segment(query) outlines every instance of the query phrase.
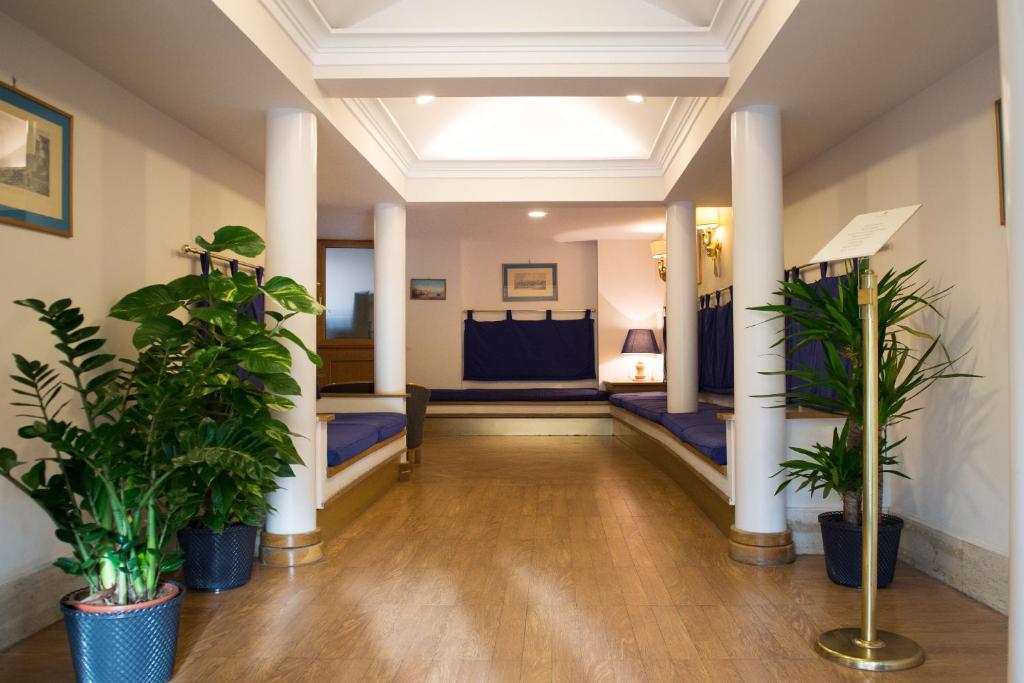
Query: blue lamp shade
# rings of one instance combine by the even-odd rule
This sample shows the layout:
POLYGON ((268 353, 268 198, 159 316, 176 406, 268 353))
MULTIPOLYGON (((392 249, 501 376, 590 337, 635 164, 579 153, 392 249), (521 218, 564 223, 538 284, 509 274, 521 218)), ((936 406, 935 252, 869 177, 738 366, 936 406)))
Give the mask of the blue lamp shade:
POLYGON ((649 329, 630 329, 627 334, 621 353, 625 354, 629 353, 636 354, 658 354, 661 352, 653 330, 649 329))

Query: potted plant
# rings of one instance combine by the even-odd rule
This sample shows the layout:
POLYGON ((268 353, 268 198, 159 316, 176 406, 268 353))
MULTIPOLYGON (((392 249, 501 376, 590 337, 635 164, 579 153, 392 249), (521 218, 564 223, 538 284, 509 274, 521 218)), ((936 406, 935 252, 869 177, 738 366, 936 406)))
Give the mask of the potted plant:
MULTIPOLYGON (((229 274, 214 271, 207 276, 189 275, 161 285, 150 285, 126 296, 112 309, 112 316, 138 323, 133 340, 141 358, 134 371, 137 382, 175 384, 186 398, 178 415, 176 428, 163 437, 164 448, 187 455, 172 475, 164 496, 184 557, 184 577, 189 588, 218 591, 239 587, 250 580, 257 532, 269 508, 266 495, 278 488, 275 478, 292 476, 292 466, 301 463, 286 425, 274 416, 274 411, 288 410, 293 404, 286 396, 299 394, 301 389, 289 373, 293 360, 282 340, 294 341, 317 366, 321 359, 281 324, 296 314, 318 314, 322 309, 305 289, 287 277, 275 276, 263 284, 246 272, 229 274), (271 297, 284 311, 255 315, 257 297, 271 297), (167 356, 176 360, 169 368, 160 361, 167 356)), ((264 251, 263 239, 243 226, 227 226, 217 230, 211 242, 199 237, 195 243, 211 252, 232 251, 246 257, 256 256, 264 251)))
POLYGON ((83 681, 167 681, 173 671, 179 614, 184 588, 176 582, 160 580, 161 574, 180 565, 180 553, 165 550, 170 521, 159 500, 181 458, 165 454, 157 436, 170 429, 169 410, 181 400, 165 386, 133 383, 131 367, 114 366, 114 355, 104 352, 105 341, 97 336, 98 326, 83 326, 83 314, 67 298, 48 304, 31 298, 15 302, 35 311, 55 336, 65 372, 39 361, 15 355, 17 402, 30 422, 18 430, 22 438, 46 443, 49 453, 21 463, 12 449, 0 448, 0 474, 39 504, 54 521, 57 537, 71 546, 73 554, 54 563, 65 572, 82 577, 88 585, 61 598, 76 676, 83 681), (82 409, 80 421, 65 417, 69 391, 82 409), (18 477, 13 471, 28 466, 18 477))
MULTIPOLYGON (((125 297, 110 311, 113 316, 139 323, 132 338, 139 351, 137 359, 115 362, 96 326, 85 326, 82 313, 67 298, 48 304, 32 298, 15 302, 36 312, 55 337, 64 372, 45 363, 15 355, 16 402, 29 422, 18 430, 23 439, 43 441, 50 452, 22 462, 11 448, 0 448, 0 474, 38 503, 54 521, 57 537, 71 546, 73 554, 54 563, 63 570, 82 577, 88 586, 61 599, 76 676, 83 681, 167 681, 173 670, 183 586, 160 576, 182 565, 181 551, 167 549, 170 534, 189 518, 252 520, 253 497, 269 466, 281 477, 291 471, 281 462, 296 460, 287 428, 261 411, 291 407, 286 395, 299 389, 287 373, 292 356, 275 338, 300 341, 278 325, 294 313, 320 310, 303 287, 279 276, 260 286, 245 279, 186 277, 167 284, 144 288, 125 297), (208 514, 200 512, 202 496, 184 495, 174 487, 209 475, 239 480, 246 494, 208 514), (287 313, 268 313, 277 324, 270 333, 253 319, 228 322, 225 302, 247 302, 255 289, 275 299, 287 313), (171 315, 203 292, 213 291, 207 310, 183 321, 171 315), (233 385, 240 372, 256 389, 245 387, 218 396, 232 403, 232 416, 215 398, 222 387, 233 385), (68 406, 75 398, 81 409, 80 418, 66 416, 68 406), (227 328, 230 344, 216 329, 227 328), (198 335, 205 343, 189 342, 190 335, 198 335)), ((234 227, 219 229, 213 243, 197 240, 200 245, 224 249, 253 243, 250 230, 234 227)), ((227 491, 221 483, 211 500, 227 491)))
MULTIPOLYGON (((785 303, 760 306, 753 310, 773 312, 788 323, 777 345, 788 343, 789 354, 809 344, 821 344, 825 360, 822 367, 795 367, 780 373, 794 378, 794 387, 779 396, 809 408, 845 415, 843 429, 834 431, 832 444, 816 444, 810 449, 792 449, 804 457, 785 461, 776 476, 784 477, 775 494, 798 482, 797 490, 806 489, 826 496, 835 491, 843 500, 843 511, 819 515, 829 577, 840 584, 859 587, 861 583, 862 457, 863 437, 863 372, 862 331, 858 298, 858 276, 840 277, 835 295, 824 287, 799 281, 781 281, 777 293, 785 303)), ((961 357, 950 357, 939 337, 910 326, 909 318, 927 309, 942 317, 935 305, 949 293, 951 287, 939 291, 913 280, 924 262, 900 272, 891 269, 878 281, 879 378, 880 471, 903 477, 895 450, 905 439, 890 443, 885 438, 887 428, 910 418, 919 408, 910 407, 912 400, 940 379, 975 376, 953 371, 961 357), (920 353, 909 347, 902 334, 925 340, 920 353)), ((894 572, 903 520, 893 515, 881 515, 879 530, 879 587, 889 585, 894 572)))

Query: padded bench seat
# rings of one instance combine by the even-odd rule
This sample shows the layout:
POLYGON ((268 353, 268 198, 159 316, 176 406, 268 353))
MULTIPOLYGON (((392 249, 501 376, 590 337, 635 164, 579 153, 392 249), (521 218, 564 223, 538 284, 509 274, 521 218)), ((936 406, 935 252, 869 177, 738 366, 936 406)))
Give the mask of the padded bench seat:
POLYGON ((348 461, 376 445, 401 433, 407 427, 407 417, 400 413, 336 413, 333 420, 327 424, 327 468, 334 468, 348 461))
POLYGON ((547 388, 501 389, 474 388, 472 389, 432 389, 430 398, 431 402, 485 403, 490 402, 541 402, 564 401, 608 401, 608 392, 590 388, 547 388))
POLYGON ((689 413, 667 413, 667 394, 663 392, 646 392, 644 393, 622 393, 611 395, 610 402, 614 405, 663 426, 682 442, 691 446, 718 465, 725 465, 727 461, 726 424, 716 416, 723 407, 707 403, 699 403, 697 412, 689 413))

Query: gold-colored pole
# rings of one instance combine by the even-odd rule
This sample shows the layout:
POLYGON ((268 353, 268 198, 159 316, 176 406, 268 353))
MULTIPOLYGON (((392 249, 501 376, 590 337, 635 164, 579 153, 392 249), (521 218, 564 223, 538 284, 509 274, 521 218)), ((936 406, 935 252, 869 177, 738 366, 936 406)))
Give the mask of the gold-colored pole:
POLYGON ((879 464, 878 381, 879 343, 877 309, 877 278, 868 264, 860 275, 858 298, 862 322, 864 390, 863 441, 862 589, 861 628, 842 628, 829 631, 819 636, 815 647, 820 655, 836 663, 855 669, 878 671, 897 671, 916 667, 924 662, 924 651, 913 640, 894 633, 878 630, 876 626, 878 528, 879 522, 879 464))
POLYGON ((878 494, 878 449, 879 439, 878 410, 878 341, 876 276, 869 266, 860 279, 859 300, 862 324, 864 392, 863 405, 863 450, 862 465, 863 469, 862 520, 862 645, 869 648, 878 646, 875 621, 877 592, 878 494))

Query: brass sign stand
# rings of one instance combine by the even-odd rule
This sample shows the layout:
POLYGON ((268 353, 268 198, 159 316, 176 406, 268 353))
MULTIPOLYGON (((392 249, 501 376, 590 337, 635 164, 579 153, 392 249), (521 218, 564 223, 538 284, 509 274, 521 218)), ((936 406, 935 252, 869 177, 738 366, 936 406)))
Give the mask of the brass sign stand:
POLYGON ((820 635, 816 643, 816 651, 826 659, 850 668, 874 671, 900 671, 921 665, 925 658, 924 650, 910 638, 876 629, 877 569, 879 510, 879 481, 878 367, 879 357, 877 313, 877 278, 865 259, 865 268, 861 274, 858 298, 862 322, 864 363, 863 476, 862 567, 862 588, 861 627, 830 630, 820 635))

